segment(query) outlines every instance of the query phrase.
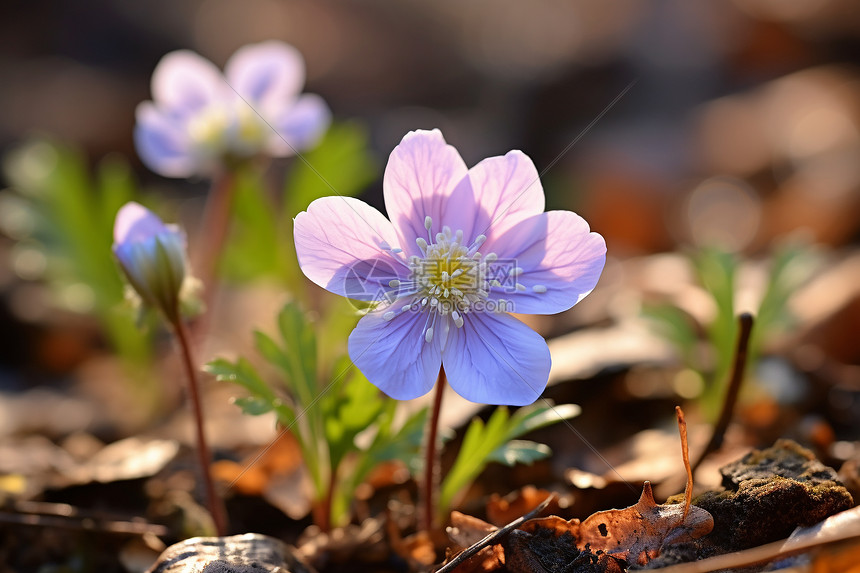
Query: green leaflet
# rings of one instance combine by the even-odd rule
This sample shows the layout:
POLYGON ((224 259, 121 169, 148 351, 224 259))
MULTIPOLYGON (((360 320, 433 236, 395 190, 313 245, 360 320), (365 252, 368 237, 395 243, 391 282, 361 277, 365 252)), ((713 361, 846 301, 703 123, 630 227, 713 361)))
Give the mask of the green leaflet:
POLYGON ((578 416, 582 409, 574 403, 556 406, 548 405, 534 405, 518 409, 514 414, 510 416, 507 407, 497 407, 485 424, 480 418, 473 419, 467 429, 459 452, 454 464, 442 483, 438 506, 440 517, 444 517, 457 499, 479 475, 489 462, 493 461, 510 465, 521 463, 529 464, 546 457, 551 453, 547 446, 529 441, 516 439, 536 429, 578 416))
POLYGON ((399 460, 411 467, 418 454, 426 410, 414 414, 401 424, 394 423, 397 402, 386 398, 355 368, 347 357, 339 357, 330 368, 318 360, 316 327, 296 303, 287 303, 277 317, 277 338, 257 330, 254 335, 256 350, 277 372, 276 380, 264 379, 250 361, 241 357, 235 361, 216 359, 204 367, 219 380, 241 386, 247 394, 234 401, 248 415, 260 415, 275 411, 280 425, 292 432, 298 441, 315 490, 314 502, 320 504, 330 490, 329 485, 334 480, 331 517, 333 525, 345 523, 349 516, 349 506, 355 490, 376 466, 386 461, 399 460), (363 449, 356 446, 356 437, 366 433, 363 449))

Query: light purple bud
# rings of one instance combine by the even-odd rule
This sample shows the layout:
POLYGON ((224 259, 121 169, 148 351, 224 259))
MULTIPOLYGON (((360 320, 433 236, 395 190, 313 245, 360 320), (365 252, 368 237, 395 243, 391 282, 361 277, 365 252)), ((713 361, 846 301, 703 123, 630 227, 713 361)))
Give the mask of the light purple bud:
POLYGON ((184 232, 174 225, 166 225, 149 210, 135 202, 129 202, 120 209, 115 220, 113 251, 128 281, 146 304, 158 308, 171 320, 177 319, 179 310, 179 295, 185 276, 185 248, 186 242, 184 232))

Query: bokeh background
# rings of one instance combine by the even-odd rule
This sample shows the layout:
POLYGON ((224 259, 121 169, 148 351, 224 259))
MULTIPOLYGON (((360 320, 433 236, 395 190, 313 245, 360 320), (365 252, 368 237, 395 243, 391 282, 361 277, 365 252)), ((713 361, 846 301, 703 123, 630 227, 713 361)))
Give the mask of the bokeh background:
MULTIPOLYGON (((61 183, 52 183, 53 221, 87 221, 87 194, 137 184, 194 232, 208 187, 206 180, 167 180, 147 170, 136 157, 132 137, 135 107, 150 96, 149 78, 161 56, 174 49, 193 49, 221 66, 240 45, 276 38, 294 44, 306 58, 307 90, 323 95, 346 134, 358 134, 362 198, 382 209, 381 173, 388 154, 408 130, 439 128, 469 164, 519 148, 532 157, 541 173, 549 208, 577 210, 607 240, 609 260, 599 286, 584 302, 562 316, 531 318, 529 324, 550 340, 554 363, 548 397, 583 404, 579 439, 555 429, 538 436, 556 452, 550 462, 530 468, 489 470, 471 497, 549 482, 590 491, 575 505, 580 517, 625 500, 593 495, 598 473, 615 480, 606 460, 629 481, 670 477, 678 466, 673 404, 689 402, 693 448, 702 446, 719 400, 733 341, 733 313, 753 310, 771 293, 748 392, 726 440, 730 456, 790 435, 836 468, 854 457, 854 492, 860 490, 860 251, 860 3, 856 0, 342 0, 8 0, 0 4, 0 351, 0 502, 7 493, 141 514, 166 492, 194 490, 188 467, 158 481, 83 489, 94 480, 90 460, 110 442, 140 433, 183 442, 186 461, 192 440, 168 336, 154 328, 155 352, 132 337, 124 339, 131 362, 164 359, 153 371, 140 372, 141 385, 110 353, 129 331, 130 320, 104 335, 123 293, 108 251, 113 210, 92 218, 102 224, 58 266, 50 254, 64 247, 39 221, 25 205, 45 200, 17 183, 49 180, 49 171, 72 182, 64 200, 61 183), (711 248, 732 259, 708 258, 738 284, 704 288, 688 257, 711 248), (88 244, 97 248, 101 262, 89 270, 113 300, 83 283, 60 280, 86 264, 88 244), (655 324, 641 318, 649 303, 676 307, 655 324), (801 245, 802 256, 781 257, 787 245, 801 245), (101 172, 103 190, 80 173, 101 172), (768 280, 779 271, 781 284, 769 291, 768 280), (675 339, 654 325, 675 326, 675 339)), ((251 327, 270 328, 285 294, 284 284, 225 282, 204 360, 225 351, 251 355, 251 327)), ((229 401, 236 389, 209 383, 210 432, 217 456, 242 471, 251 455, 274 436, 273 420, 243 417, 229 401)), ((289 480, 260 503, 265 478, 230 509, 237 527, 297 535, 308 521, 284 525, 283 513, 306 519, 289 480)), ((149 478, 177 454, 177 442, 151 442, 153 466, 137 465, 138 443, 108 460, 121 474, 102 481, 149 478)), ((448 396, 442 426, 457 428, 479 410, 448 396)), ((273 162, 272 180, 296 168, 295 158, 273 162)), ((317 288, 309 298, 319 309, 333 300, 317 288)), ((287 474, 300 464, 294 449, 284 454, 287 474)), ((380 489, 409 481, 402 467, 397 480, 388 475, 380 489)), ((700 472, 704 486, 723 458, 700 472)), ((344 335, 326 342, 342 350, 344 335)))
MULTIPOLYGON (((586 324, 606 324, 632 312, 648 292, 666 297, 705 324, 711 311, 683 265, 654 259, 641 266, 615 264, 658 253, 682 253, 712 245, 747 260, 767 260, 776 245, 798 240, 822 250, 828 260, 817 272, 826 278, 792 302, 806 333, 824 344, 799 359, 812 369, 835 362, 837 378, 852 384, 860 358, 856 334, 860 321, 860 273, 854 250, 860 229, 860 36, 857 1, 845 0, 739 0, 695 3, 682 0, 554 1, 479 0, 459 1, 210 0, 154 1, 84 0, 73 2, 5 1, 0 12, 0 148, 6 158, 31 136, 46 136, 77 149, 91 166, 116 153, 126 158, 142 188, 176 202, 191 201, 184 214, 194 213, 206 191, 206 181, 166 180, 146 170, 136 158, 132 138, 135 106, 149 97, 149 77, 158 60, 172 49, 189 48, 221 65, 243 44, 275 38, 294 44, 306 57, 309 90, 327 99, 337 120, 360 124, 379 168, 402 136, 411 129, 439 127, 469 163, 516 148, 527 152, 541 170, 549 207, 578 210, 607 240, 611 260, 599 289, 569 317, 532 323, 550 338, 586 324)), ((0 243, 0 363, 7 388, 28 388, 71 373, 89 357, 94 336, 79 336, 80 315, 61 313, 39 290, 47 269, 45 261, 15 247, 16 211, 4 205, 0 215, 6 234, 0 243)), ((362 195, 381 209, 380 168, 362 195)), ((849 420, 860 403, 835 399, 849 420)))
MULTIPOLYGON (((690 3, 681 0, 559 1, 520 2, 513 0, 365 2, 251 0, 239 3, 224 0, 135 2, 86 0, 74 2, 5 2, 0 15, 0 149, 7 150, 37 131, 81 146, 92 159, 114 151, 135 158, 131 137, 135 105, 149 97, 148 77, 160 57, 172 49, 191 48, 220 64, 240 45, 273 37, 296 45, 307 59, 308 89, 324 95, 338 118, 358 118, 370 128, 373 147, 382 160, 408 129, 439 127, 470 163, 515 148, 523 149, 546 173, 544 182, 552 206, 578 209, 609 239, 611 251, 619 255, 671 249, 680 242, 721 241, 733 249, 759 249, 776 237, 804 227, 817 240, 836 246, 848 242, 857 235, 860 123, 858 71, 860 22, 856 3, 849 0, 740 0, 690 3), (627 92, 589 130, 589 125, 627 88, 627 92)), ((140 179, 154 185, 167 185, 135 162, 140 179)), ((371 200, 379 199, 378 183, 367 190, 371 200)), ((168 183, 182 193, 183 182, 168 183)))

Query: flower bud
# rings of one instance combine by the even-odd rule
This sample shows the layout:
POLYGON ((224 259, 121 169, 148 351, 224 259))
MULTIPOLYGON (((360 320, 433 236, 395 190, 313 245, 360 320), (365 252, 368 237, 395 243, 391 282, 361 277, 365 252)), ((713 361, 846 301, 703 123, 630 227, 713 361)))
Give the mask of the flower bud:
POLYGON ((129 202, 120 209, 115 220, 113 252, 130 284, 146 304, 161 310, 170 321, 178 320, 180 292, 186 275, 185 233, 175 225, 166 225, 152 212, 135 202, 129 202))

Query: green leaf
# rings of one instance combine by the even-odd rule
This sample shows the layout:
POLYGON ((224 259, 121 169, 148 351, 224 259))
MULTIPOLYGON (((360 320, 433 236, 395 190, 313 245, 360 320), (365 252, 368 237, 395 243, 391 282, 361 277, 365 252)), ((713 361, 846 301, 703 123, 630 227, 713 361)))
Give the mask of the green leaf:
POLYGON ((708 328, 709 338, 717 353, 717 362, 715 366, 712 379, 715 384, 722 384, 730 370, 734 346, 737 333, 737 325, 734 307, 735 279, 738 262, 734 255, 714 248, 701 250, 693 259, 694 267, 701 283, 712 297, 717 309, 717 315, 708 328))
POLYGON ((551 453, 550 448, 544 444, 526 440, 512 440, 490 453, 486 460, 493 461, 509 466, 519 463, 530 465, 535 461, 548 457, 551 453))
POLYGON ((355 449, 355 437, 372 425, 383 410, 383 400, 378 389, 367 381, 358 369, 354 367, 349 359, 344 356, 338 363, 333 371, 334 378, 332 386, 323 400, 323 417, 325 421, 325 433, 330 446, 330 453, 333 465, 337 466, 346 455, 355 449))
POLYGON ((203 370, 212 375, 219 381, 226 381, 236 384, 245 388, 254 395, 259 396, 265 396, 275 400, 275 395, 268 386, 260 377, 252 365, 244 358, 240 358, 234 363, 224 359, 216 359, 204 365, 203 370))
POLYGON ((268 413, 273 410, 272 402, 263 398, 257 397, 250 396, 246 397, 234 398, 234 403, 242 409, 243 413, 250 415, 256 416, 268 413))
POLYGON ((518 409, 513 415, 509 417, 507 407, 497 407, 485 425, 480 418, 474 418, 466 430, 460 450, 452 467, 442 483, 439 499, 438 508, 440 515, 445 515, 455 501, 479 475, 490 461, 497 461, 511 465, 517 461, 531 462, 549 454, 549 449, 544 445, 514 440, 532 431, 579 415, 581 408, 573 403, 558 406, 544 405, 534 405, 518 409))
MULTIPOLYGON (((235 403, 247 413, 253 415, 257 415, 274 410, 278 417, 280 423, 286 427, 294 426, 297 420, 294 407, 280 398, 260 376, 251 364, 244 358, 240 357, 235 363, 221 358, 212 361, 203 366, 203 370, 212 375, 219 381, 229 382, 245 388, 251 396, 236 398, 235 403)), ((302 443, 302 436, 296 436, 302 443)))
POLYGON ((509 440, 526 434, 537 429, 565 420, 571 419, 578 416, 581 412, 581 407, 576 404, 563 404, 561 405, 545 406, 533 405, 518 409, 510 420, 511 424, 507 434, 509 440))
POLYGON ((497 407, 485 425, 480 418, 473 419, 467 429, 459 452, 454 464, 442 483, 439 499, 439 511, 445 515, 457 496, 470 485, 485 467, 490 454, 509 439, 505 427, 509 419, 507 407, 497 407))
POLYGON ((303 154, 304 161, 297 158, 284 187, 285 221, 290 219, 308 206, 315 199, 331 195, 355 196, 374 180, 378 172, 378 162, 369 150, 369 136, 366 128, 356 122, 333 124, 317 147, 303 154))
POLYGON ((291 302, 285 305, 278 317, 278 328, 284 343, 282 348, 285 359, 285 364, 278 364, 288 376, 293 388, 297 393, 300 403, 306 406, 310 405, 318 393, 319 389, 316 379, 317 371, 316 356, 317 350, 315 333, 298 304, 291 302))
POLYGON ((333 522, 343 522, 356 488, 365 481, 369 473, 380 464, 391 461, 402 461, 415 476, 420 469, 415 462, 421 459, 420 454, 428 410, 424 408, 410 415, 396 431, 392 431, 392 423, 398 402, 387 398, 377 419, 376 434, 370 446, 364 451, 356 450, 356 461, 349 474, 341 477, 341 486, 338 490, 333 507, 333 522))

